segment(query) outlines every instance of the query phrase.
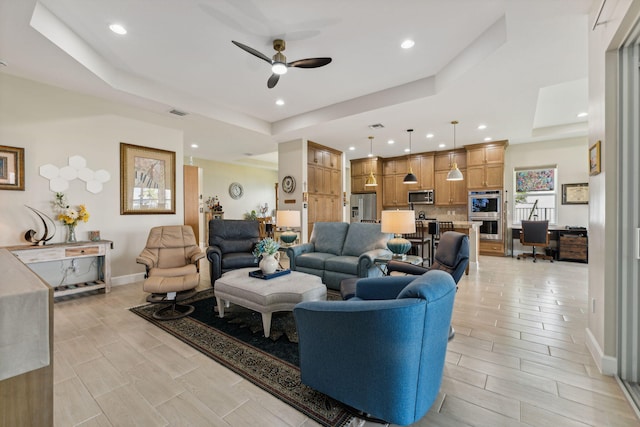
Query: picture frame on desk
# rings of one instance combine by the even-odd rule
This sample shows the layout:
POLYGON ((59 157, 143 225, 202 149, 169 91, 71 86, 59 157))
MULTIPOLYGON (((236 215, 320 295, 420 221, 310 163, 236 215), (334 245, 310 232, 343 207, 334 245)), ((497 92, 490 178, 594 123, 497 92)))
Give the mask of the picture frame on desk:
POLYGON ((589 188, 588 183, 578 183, 574 184, 562 184, 562 205, 579 204, 589 204, 589 188))
POLYGON ((147 147, 121 143, 120 148, 121 203, 120 215, 145 214, 175 214, 176 192, 175 152, 147 147))

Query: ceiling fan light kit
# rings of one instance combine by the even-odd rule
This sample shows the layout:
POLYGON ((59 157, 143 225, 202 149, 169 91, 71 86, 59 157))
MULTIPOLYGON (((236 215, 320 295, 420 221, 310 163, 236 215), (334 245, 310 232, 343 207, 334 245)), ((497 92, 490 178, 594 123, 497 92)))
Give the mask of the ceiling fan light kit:
POLYGON ((406 129, 409 134, 409 153, 408 157, 409 165, 409 170, 408 174, 404 177, 403 182, 405 184, 417 184, 417 178, 415 174, 413 173, 411 165, 411 135, 413 131, 413 129, 406 129))
POLYGON ((302 59, 291 62, 287 62, 286 56, 282 52, 286 47, 285 41, 281 39, 275 39, 273 42, 273 48, 278 52, 270 58, 264 54, 248 46, 236 41, 232 41, 233 44, 251 54, 271 64, 272 73, 267 82, 267 87, 271 89, 277 84, 280 75, 286 74, 289 67, 304 68, 316 68, 324 66, 331 62, 333 58, 327 57, 302 59))
POLYGON ((456 153, 455 152, 456 130, 456 126, 459 122, 455 120, 451 122, 453 126, 454 131, 453 131, 454 153, 453 151, 454 160, 451 165, 451 169, 448 173, 446 179, 448 181, 459 181, 463 180, 463 176, 461 172, 458 168, 457 163, 455 160, 456 153))

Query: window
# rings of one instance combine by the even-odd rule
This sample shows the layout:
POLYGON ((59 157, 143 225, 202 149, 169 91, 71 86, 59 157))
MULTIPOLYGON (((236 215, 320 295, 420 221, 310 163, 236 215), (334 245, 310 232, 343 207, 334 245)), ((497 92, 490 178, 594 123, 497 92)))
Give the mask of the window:
POLYGON ((557 168, 554 166, 522 169, 514 169, 514 183, 515 193, 513 213, 513 224, 520 224, 522 220, 548 220, 550 224, 555 224, 557 220, 557 168))

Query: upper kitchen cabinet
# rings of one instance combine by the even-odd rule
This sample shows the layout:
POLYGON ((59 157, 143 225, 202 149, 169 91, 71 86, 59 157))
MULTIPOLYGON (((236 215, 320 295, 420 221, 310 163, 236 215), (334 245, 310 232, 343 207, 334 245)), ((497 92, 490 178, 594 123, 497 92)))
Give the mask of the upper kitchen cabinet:
POLYGON ((450 151, 437 152, 434 159, 434 178, 435 200, 435 205, 439 206, 462 205, 467 205, 467 189, 465 181, 467 180, 466 162, 467 158, 464 150, 452 150, 450 151), (446 177, 454 161, 464 176, 464 181, 447 181, 446 177))
POLYGON ((468 179, 467 188, 471 190, 494 189, 502 189, 504 185, 504 153, 507 145, 507 141, 498 141, 490 144, 483 144, 469 145, 465 147, 467 151, 467 173, 468 179))
POLYGON ((370 193, 377 192, 375 187, 372 186, 368 187, 364 185, 369 174, 373 172, 374 176, 378 182, 379 186, 381 185, 381 176, 382 164, 381 159, 377 157, 361 159, 351 160, 351 193, 370 193))

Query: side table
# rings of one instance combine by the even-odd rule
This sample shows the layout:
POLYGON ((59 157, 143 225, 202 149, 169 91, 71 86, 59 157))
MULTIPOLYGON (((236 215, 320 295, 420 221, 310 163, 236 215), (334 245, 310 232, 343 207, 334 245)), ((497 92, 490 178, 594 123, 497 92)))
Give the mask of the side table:
POLYGON ((423 261, 423 258, 413 255, 406 255, 405 259, 394 258, 390 255, 388 256, 379 257, 374 259, 374 263, 380 270, 384 275, 388 275, 387 271, 386 266, 389 261, 393 259, 399 261, 408 263, 414 265, 422 265, 423 261))

